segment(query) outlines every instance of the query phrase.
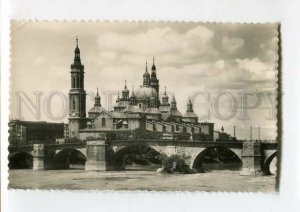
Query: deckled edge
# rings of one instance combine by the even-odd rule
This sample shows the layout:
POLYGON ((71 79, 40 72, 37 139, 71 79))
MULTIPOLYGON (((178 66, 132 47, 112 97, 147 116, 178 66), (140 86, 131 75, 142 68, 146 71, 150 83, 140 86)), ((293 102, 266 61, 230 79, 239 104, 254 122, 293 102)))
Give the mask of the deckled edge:
POLYGON ((276 60, 277 68, 277 88, 276 109, 276 115, 277 125, 276 123, 277 129, 277 139, 276 137, 277 143, 277 162, 276 167, 277 165, 276 183, 275 188, 277 192, 280 192, 280 185, 282 169, 281 170, 283 147, 283 133, 282 122, 283 124, 282 115, 282 92, 283 94, 282 87, 282 58, 281 43, 282 45, 281 36, 281 25, 282 24, 278 23, 277 30, 277 39, 278 37, 277 44, 277 62, 276 60))

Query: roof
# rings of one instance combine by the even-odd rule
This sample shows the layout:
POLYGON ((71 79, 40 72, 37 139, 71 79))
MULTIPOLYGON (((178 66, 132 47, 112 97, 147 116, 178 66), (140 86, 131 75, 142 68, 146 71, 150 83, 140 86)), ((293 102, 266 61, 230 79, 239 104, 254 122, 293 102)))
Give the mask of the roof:
POLYGON ((114 108, 126 108, 129 104, 129 102, 127 101, 120 101, 114 105, 114 108))
POLYGON ((100 106, 95 106, 91 108, 88 112, 89 113, 101 113, 106 110, 102 107, 100 106))
POLYGON ((123 112, 128 113, 144 113, 144 111, 139 107, 135 105, 128 105, 123 111, 123 112))
POLYGON ((199 122, 199 124, 213 124, 215 123, 204 121, 206 122, 199 122))
POLYGON ((142 114, 143 113, 126 113, 125 111, 125 114, 122 110, 122 112, 118 112, 114 111, 109 113, 111 114, 113 118, 122 119, 139 119, 143 117, 142 114))
POLYGON ((193 112, 186 112, 183 117, 188 118, 198 118, 198 116, 193 112))
POLYGON ((182 117, 182 115, 177 109, 175 110, 170 110, 169 114, 170 112, 170 115, 178 117, 182 117))
POLYGON ((145 112, 147 114, 161 114, 160 110, 157 108, 147 108, 145 112))
POLYGON ((11 119, 13 120, 9 120, 9 125, 14 124, 24 124, 39 125, 63 125, 66 124, 62 122, 60 123, 51 122, 41 121, 28 121, 16 119, 11 119))
POLYGON ((166 119, 171 115, 168 113, 163 113, 162 115, 162 119, 164 120, 168 120, 166 119))
POLYGON ((113 113, 109 111, 103 110, 102 112, 98 113, 96 117, 94 119, 99 117, 100 115, 105 114, 113 118, 114 116, 114 114, 113 113))

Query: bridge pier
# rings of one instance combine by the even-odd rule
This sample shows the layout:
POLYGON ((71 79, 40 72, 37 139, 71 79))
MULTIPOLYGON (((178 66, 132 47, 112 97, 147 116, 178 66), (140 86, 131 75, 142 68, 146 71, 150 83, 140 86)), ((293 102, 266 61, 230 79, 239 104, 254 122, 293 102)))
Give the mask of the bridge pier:
POLYGON ((110 145, 108 144, 107 143, 106 139, 100 139, 102 140, 88 141, 87 142, 87 160, 85 166, 85 170, 88 171, 104 171, 113 170, 114 168, 111 158, 112 157, 110 149, 110 145))
POLYGON ((33 170, 41 170, 50 169, 51 167, 51 162, 47 151, 46 150, 46 145, 42 144, 34 144, 33 147, 33 170))
POLYGON ((262 167, 263 169, 261 150, 261 143, 256 141, 245 141, 247 142, 243 143, 242 154, 242 161, 243 165, 242 170, 240 173, 240 175, 262 175, 262 167))

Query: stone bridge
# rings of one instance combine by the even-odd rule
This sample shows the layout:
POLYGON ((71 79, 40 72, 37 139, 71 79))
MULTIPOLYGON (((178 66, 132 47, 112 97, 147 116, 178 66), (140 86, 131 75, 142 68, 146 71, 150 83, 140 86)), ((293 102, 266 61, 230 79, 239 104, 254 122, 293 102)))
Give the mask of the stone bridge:
POLYGON ((19 160, 25 160, 29 158, 33 158, 33 162, 32 166, 33 170, 57 169, 69 168, 69 164, 67 160, 65 160, 70 154, 70 153, 75 151, 81 153, 86 159, 86 143, 66 143, 62 144, 37 144, 29 145, 13 146, 9 146, 8 151, 9 149, 9 154, 8 158, 10 162, 15 158, 19 156, 24 156, 19 158, 19 160))
POLYGON ((119 170, 125 168, 124 161, 125 155, 139 147, 147 147, 151 148, 160 154, 164 154, 169 156, 175 154, 182 155, 188 165, 193 169, 197 171, 203 171, 202 164, 202 160, 205 154, 212 149, 221 148, 229 150, 235 154, 241 161, 243 165, 241 175, 270 174, 269 166, 274 157, 277 156, 277 143, 266 143, 259 141, 244 141, 224 142, 181 140, 108 140, 104 138, 83 143, 57 144, 36 144, 29 146, 9 147, 10 154, 9 158, 21 152, 31 154, 33 158, 33 169, 37 170, 67 168, 69 166, 68 161, 62 159, 67 157, 72 151, 76 151, 83 155, 86 159, 85 168, 86 171, 96 171, 119 170))

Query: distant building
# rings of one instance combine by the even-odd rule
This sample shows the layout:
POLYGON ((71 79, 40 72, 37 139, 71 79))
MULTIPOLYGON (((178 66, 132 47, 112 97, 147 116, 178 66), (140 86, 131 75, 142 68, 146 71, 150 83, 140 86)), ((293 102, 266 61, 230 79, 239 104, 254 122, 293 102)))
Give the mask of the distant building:
POLYGON ((223 142, 236 141, 236 137, 232 136, 229 134, 225 132, 224 133, 224 128, 222 125, 221 131, 214 131, 214 141, 221 142, 223 142))
POLYGON ((9 123, 9 144, 14 145, 30 144, 37 141, 46 141, 46 140, 50 141, 50 140, 54 141, 55 139, 64 137, 64 123, 60 123, 38 122, 28 121, 14 120, 10 120, 9 123))
POLYGON ((203 122, 201 123, 198 122, 198 116, 194 113, 192 101, 188 97, 186 113, 182 114, 177 108, 177 103, 174 94, 170 103, 165 87, 164 93, 160 99, 159 92, 159 80, 157 76, 157 71, 154 58, 150 74, 146 63, 145 71, 142 76, 142 84, 136 91, 132 90, 131 95, 125 80, 124 88, 118 97, 112 111, 105 110, 101 105, 101 99, 97 90, 94 106, 88 111, 88 115, 86 118, 86 103, 84 85, 84 67, 81 63, 80 52, 77 39, 76 43, 74 62, 71 66, 71 88, 69 94, 70 109, 69 116, 69 138, 76 138, 85 139, 89 137, 97 137, 97 134, 104 131, 113 131, 117 132, 138 130, 151 132, 184 133, 205 134, 204 138, 213 141, 214 127, 214 123, 203 122))

